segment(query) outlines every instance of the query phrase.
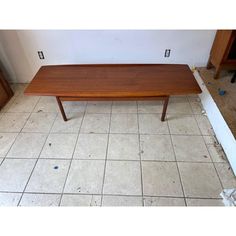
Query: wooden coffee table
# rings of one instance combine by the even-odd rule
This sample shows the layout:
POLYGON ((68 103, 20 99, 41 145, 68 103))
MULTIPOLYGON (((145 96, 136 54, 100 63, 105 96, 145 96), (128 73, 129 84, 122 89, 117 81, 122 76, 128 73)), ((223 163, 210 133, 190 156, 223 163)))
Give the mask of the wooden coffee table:
POLYGON ((170 95, 177 95, 200 94, 201 90, 196 81, 191 71, 187 65, 169 64, 98 64, 85 65, 66 65, 42 66, 24 92, 27 95, 55 96, 61 112, 64 121, 68 121, 61 101, 83 101, 116 100, 164 100, 161 120, 164 121, 170 95))

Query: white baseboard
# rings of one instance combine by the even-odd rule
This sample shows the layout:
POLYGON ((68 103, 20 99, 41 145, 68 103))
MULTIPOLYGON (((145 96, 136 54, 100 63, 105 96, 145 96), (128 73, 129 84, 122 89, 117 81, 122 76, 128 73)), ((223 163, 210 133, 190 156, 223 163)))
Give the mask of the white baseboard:
POLYGON ((199 96, 201 100, 203 106, 206 112, 210 122, 213 128, 217 138, 222 147, 223 148, 226 155, 235 175, 236 175, 236 141, 231 131, 225 121, 221 113, 209 92, 201 77, 197 71, 195 69, 194 75, 198 83, 202 90, 202 92, 199 96))

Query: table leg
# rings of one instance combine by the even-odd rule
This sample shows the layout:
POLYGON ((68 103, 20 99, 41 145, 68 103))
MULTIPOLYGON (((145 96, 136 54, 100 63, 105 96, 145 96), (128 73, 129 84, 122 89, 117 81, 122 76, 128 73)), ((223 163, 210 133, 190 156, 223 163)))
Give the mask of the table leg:
POLYGON ((67 121, 67 119, 63 106, 59 97, 56 97, 57 102, 62 116, 64 121, 67 121))
POLYGON ((211 62, 211 58, 209 58, 208 61, 207 65, 207 69, 209 69, 213 67, 211 62))
POLYGON ((236 79, 236 71, 235 71, 233 76, 231 80, 231 83, 235 83, 236 79))
POLYGON ((221 71, 221 66, 217 66, 219 67, 216 67, 214 77, 214 79, 218 79, 221 71))
POLYGON ((161 119, 161 121, 164 121, 165 119, 166 112, 168 104, 169 98, 169 96, 167 96, 164 100, 163 109, 161 119))

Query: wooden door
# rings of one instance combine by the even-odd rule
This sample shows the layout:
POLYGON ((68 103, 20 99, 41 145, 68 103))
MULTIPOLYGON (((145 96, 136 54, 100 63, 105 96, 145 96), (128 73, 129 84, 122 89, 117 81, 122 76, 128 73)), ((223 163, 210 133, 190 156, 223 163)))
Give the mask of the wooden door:
POLYGON ((9 100, 13 95, 13 92, 10 87, 6 80, 5 80, 2 72, 0 70, 0 109, 2 109, 2 108, 9 100))

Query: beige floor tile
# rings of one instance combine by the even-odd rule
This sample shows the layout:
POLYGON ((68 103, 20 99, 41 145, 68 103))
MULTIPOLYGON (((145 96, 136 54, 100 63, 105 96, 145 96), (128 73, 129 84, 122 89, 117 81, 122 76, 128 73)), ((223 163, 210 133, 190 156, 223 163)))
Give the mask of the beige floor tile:
POLYGON ((206 144, 207 145, 219 145, 218 141, 215 136, 211 135, 207 135, 207 136, 204 135, 203 137, 206 144))
POLYGON ((20 132, 25 124, 30 114, 31 113, 4 113, 3 117, 1 118, 0 127, 0 132, 20 132))
POLYGON ((57 114, 55 113, 45 113, 42 112, 38 113, 32 113, 28 120, 23 129, 23 132, 40 132, 45 133, 49 132, 52 126, 57 114))
POLYGON ((195 119, 194 116, 190 115, 170 114, 172 115, 168 115, 168 122, 171 134, 194 135, 200 135, 200 131, 198 127, 195 119))
POLYGON ((200 136, 185 136, 173 135, 172 138, 176 156, 177 161, 184 161, 203 162, 211 162, 210 154, 209 154, 205 144, 204 139, 200 136))
POLYGON ((59 204, 60 199, 61 195, 59 194, 34 194, 24 193, 24 194, 19 205, 20 206, 27 206, 31 207, 36 206, 47 206, 45 207, 54 206, 58 206, 59 204))
POLYGON ((112 107, 112 113, 119 113, 117 114, 124 113, 137 113, 137 102, 135 101, 114 101, 112 107))
POLYGON ((84 207, 87 206, 101 206, 101 195, 80 195, 64 194, 62 198, 61 205, 62 206, 71 206, 69 207, 75 206, 73 207, 80 206, 84 207))
POLYGON ((198 125, 203 136, 204 135, 214 135, 214 132, 212 127, 206 115, 195 115, 198 125))
POLYGON ((26 184, 35 164, 36 160, 30 159, 31 160, 26 160, 18 159, 20 160, 12 159, 5 159, 0 166, 0 191, 18 192, 22 192, 23 191, 26 184))
POLYGON ((59 108, 55 97, 45 96, 44 97, 40 97, 40 99, 35 108, 34 107, 34 112, 52 112, 54 113, 59 112, 59 108))
POLYGON ((182 181, 185 194, 186 197, 213 198, 219 198, 222 190, 220 182, 214 167, 212 163, 185 163, 181 162, 183 163, 178 163, 179 168, 182 181))
POLYGON ((8 159, 9 157, 18 158, 38 158, 40 152, 46 140, 47 136, 46 134, 32 133, 20 133, 17 137, 13 145, 7 155, 8 159))
POLYGON ((186 198, 187 206, 202 206, 206 207, 211 206, 224 206, 223 202, 221 201, 223 200, 217 199, 190 199, 186 198))
POLYGON ((221 146, 219 145, 207 145, 208 150, 211 156, 213 162, 226 162, 227 160, 227 158, 221 146))
POLYGON ((203 136, 204 139, 213 162, 226 162, 227 160, 227 158, 224 152, 222 147, 219 143, 215 136, 211 136, 213 135, 209 136, 203 136))
POLYGON ((0 193, 0 206, 17 206, 18 203, 20 199, 22 194, 20 193, 0 193))
POLYGON ((40 158, 54 158, 71 159, 72 157, 75 145, 76 144, 77 134, 50 134, 48 137, 46 142, 41 153, 40 158))
POLYGON ((23 96, 23 92, 25 88, 25 84, 24 86, 20 85, 17 84, 16 86, 16 84, 12 86, 15 88, 13 90, 14 94, 12 98, 11 96, 11 98, 3 108, 0 112, 7 112, 14 102, 18 97, 22 97, 23 96))
POLYGON ((81 124, 83 117, 84 113, 67 113, 66 115, 68 120, 65 122, 62 117, 59 113, 55 121, 51 130, 51 133, 78 133, 81 126, 81 124))
POLYGON ((142 201, 142 197, 124 196, 111 196, 105 195, 107 196, 103 196, 103 199, 102 206, 110 206, 110 207, 114 206, 122 207, 122 206, 126 207, 131 206, 141 206, 143 205, 142 201))
POLYGON ((138 127, 137 114, 112 114, 111 119, 111 128, 110 132, 113 133, 138 133, 138 127))
POLYGON ((233 172, 229 164, 227 163, 215 163, 215 166, 218 173, 223 186, 223 188, 236 188, 236 178, 233 173, 233 172))
POLYGON ((109 130, 110 114, 90 114, 86 113, 84 117, 84 118, 81 129, 81 133, 108 133, 109 130))
POLYGON ((19 134, 17 133, 0 133, 0 157, 5 157, 15 140, 17 135, 19 134))
POLYGON ((48 193, 60 193, 62 192, 69 166, 70 162, 69 160, 44 160, 40 159, 38 161, 26 188, 26 192, 48 193))
POLYGON ((132 134, 110 134, 109 139, 108 151, 108 155, 107 157, 108 159, 131 160, 138 160, 140 159, 139 154, 139 139, 138 135, 132 134))
POLYGON ((204 110, 203 105, 202 107, 201 101, 199 97, 189 97, 188 99, 191 106, 194 114, 202 114, 202 113, 204 110))
POLYGON ((71 166, 67 180, 64 193, 76 193, 95 194, 101 194, 102 190, 103 178, 104 173, 105 161, 101 160, 73 160, 71 166))
POLYGON ((175 158, 173 149, 170 136, 168 135, 140 135, 140 136, 141 156, 142 160, 149 160, 168 161, 175 161, 175 158))
POLYGON ((203 108, 201 103, 197 102, 190 102, 191 107, 193 111, 193 114, 200 114, 198 115, 205 113, 205 112, 203 108))
POLYGON ((188 97, 186 98, 199 98, 198 94, 190 94, 186 96, 188 97))
POLYGON ((201 100, 197 94, 193 94, 191 95, 187 95, 187 100, 190 102, 201 102, 201 100))
POLYGON ((111 101, 90 101, 92 102, 88 102, 87 105, 86 112, 89 113, 111 113, 111 109, 112 103, 111 101))
POLYGON ((32 112, 32 111, 37 103, 39 99, 39 97, 35 96, 31 96, 19 95, 14 101, 8 110, 8 112, 32 112))
POLYGON ((161 119, 161 115, 159 114, 140 114, 138 115, 139 119, 139 132, 142 134, 169 134, 168 125, 167 126, 167 121, 163 122, 159 119, 161 119))
POLYGON ((180 113, 187 114, 193 114, 192 108, 191 107, 187 99, 185 98, 170 98, 169 105, 168 103, 167 113, 172 114, 170 113, 175 113, 182 114, 180 113))
POLYGON ((188 100, 188 96, 184 95, 172 95, 171 97, 170 95, 170 100, 171 102, 178 101, 187 102, 188 100))
POLYGON ((104 159, 106 158, 106 154, 108 138, 108 134, 79 134, 78 140, 76 145, 75 152, 73 158, 84 159, 104 159))
POLYGON ((66 181, 65 191, 61 202, 61 206, 101 206, 102 188, 104 193, 103 200, 103 206, 142 206, 142 184, 144 192, 144 201, 146 206, 185 206, 179 174, 175 159, 176 154, 180 171, 188 205, 213 206, 223 205, 219 195, 222 190, 221 182, 225 188, 235 187, 235 180, 227 163, 226 158, 221 146, 213 137, 214 133, 206 116, 202 114, 202 106, 197 96, 171 96, 165 122, 160 121, 164 101, 138 101, 92 102, 62 102, 69 121, 64 122, 59 111, 55 97, 42 97, 24 96, 23 92, 26 85, 14 84, 15 95, 0 112, 0 192, 0 205, 16 206, 25 187, 27 187, 20 204, 24 206, 54 206, 59 204, 63 187, 66 181), (39 159, 35 167, 36 159, 24 159, 28 158, 37 158, 43 148, 42 156, 51 159, 39 159), (70 171, 70 160, 57 160, 56 158, 71 158, 74 151, 74 155, 70 171), (201 156, 210 155, 215 164, 203 162, 211 160, 201 156), (142 175, 143 183, 141 183, 141 170, 139 154, 142 158, 142 175), (106 171, 104 170, 106 154, 108 159, 106 163, 106 171), (175 155, 170 141, 175 145, 175 155), (173 140, 169 137, 169 129, 172 134, 173 140), (204 143, 200 134, 204 135, 204 143), (112 134, 107 135, 110 129, 112 134), (51 132, 47 141, 48 132, 51 132), (86 160, 74 160, 77 158, 86 160), (46 143, 45 148, 41 147, 46 143), (108 145, 108 135, 110 141, 108 145), (139 137, 141 142, 139 147, 139 137), (30 114, 33 109, 34 113, 30 114))
POLYGON ((14 102, 17 97, 17 95, 14 95, 7 103, 7 105, 6 103, 4 107, 0 109, 0 118, 2 114, 2 113, 6 113, 14 102))
POLYGON ((138 101, 138 112, 141 113, 162 113, 163 105, 163 101, 158 101, 159 100, 155 101, 138 101))
POLYGON ((71 113, 78 112, 82 113, 80 112, 85 112, 87 102, 79 101, 65 101, 61 104, 63 104, 64 109, 66 113, 71 113))
POLYGON ((110 194, 131 195, 140 195, 142 194, 141 185, 141 178, 140 163, 137 161, 107 161, 106 168, 104 186, 103 194, 110 194))
POLYGON ((143 161, 142 163, 143 177, 143 189, 144 195, 155 196, 169 196, 182 197, 183 195, 181 184, 178 172, 177 166, 175 162, 147 162, 143 161))
POLYGON ((145 197, 144 200, 144 205, 147 206, 185 206, 185 203, 184 198, 179 198, 163 197, 145 197))

